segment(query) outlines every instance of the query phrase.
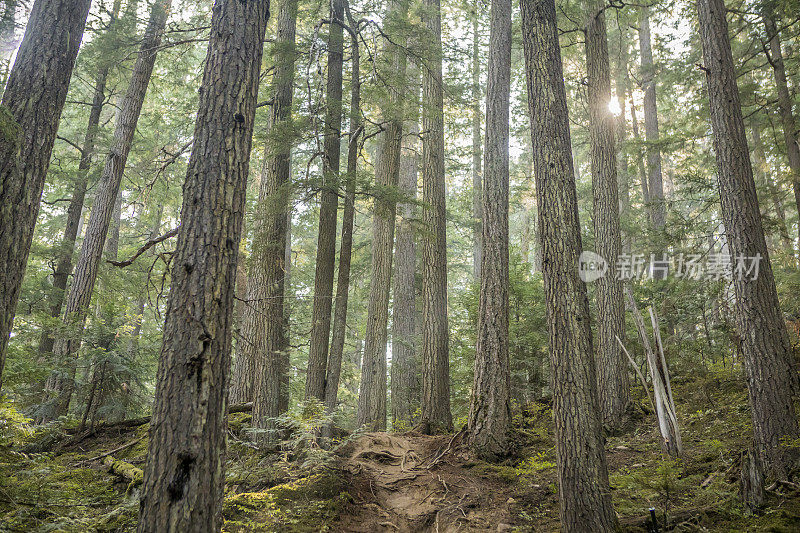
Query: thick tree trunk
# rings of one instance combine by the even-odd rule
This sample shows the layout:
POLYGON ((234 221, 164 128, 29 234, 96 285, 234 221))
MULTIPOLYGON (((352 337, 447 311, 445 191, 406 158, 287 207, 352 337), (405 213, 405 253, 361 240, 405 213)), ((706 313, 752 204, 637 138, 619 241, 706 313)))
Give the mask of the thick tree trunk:
POLYGON ((53 351, 56 364, 62 367, 59 371, 60 377, 48 380, 51 401, 55 402, 43 416, 44 420, 63 415, 67 412, 74 388, 75 358, 80 345, 88 307, 90 303, 120 185, 151 76, 172 0, 159 0, 153 4, 149 22, 129 84, 116 118, 115 132, 100 179, 85 237, 83 241, 64 309, 64 325, 75 330, 56 340, 53 351))
POLYGON ((342 97, 343 35, 341 24, 343 20, 343 4, 341 0, 334 0, 331 4, 331 21, 328 40, 328 71, 325 126, 323 153, 323 182, 320 195, 319 230, 318 235, 311 340, 307 370, 305 393, 305 399, 315 398, 325 400, 325 381, 329 348, 335 262, 339 175, 342 97))
POLYGON ((452 415, 450 409, 449 340, 447 300, 447 255, 443 104, 441 0, 424 0, 422 16, 426 39, 429 44, 431 55, 423 72, 422 118, 423 144, 422 178, 423 190, 422 302, 422 383, 421 416, 422 429, 429 432, 449 431, 452 427, 452 415))
POLYGON ((791 466, 787 448, 780 443, 784 438, 796 438, 800 433, 793 403, 793 392, 797 392, 797 375, 792 363, 793 352, 780 309, 771 265, 763 232, 745 132, 728 31, 725 6, 723 0, 699 0, 697 4, 715 150, 719 174, 719 185, 723 220, 734 267, 740 258, 761 258, 756 279, 743 275, 741 280, 734 274, 735 311, 750 399, 756 448, 763 457, 766 470, 780 478, 786 476, 791 466))
POLYGON ((526 61, 532 141, 539 215, 538 219, 543 258, 543 278, 547 309, 559 488, 562 528, 566 533, 614 531, 617 527, 608 480, 598 401, 586 288, 578 275, 578 259, 581 252, 580 224, 578 219, 577 198, 571 157, 568 116, 554 0, 522 0, 523 43, 526 61))
POLYGON ((393 284, 391 393, 392 425, 395 430, 413 427, 417 423, 420 394, 416 300, 416 247, 414 223, 417 216, 416 208, 419 170, 418 144, 419 126, 419 71, 412 62, 408 68, 409 86, 412 92, 408 99, 412 107, 409 111, 408 132, 404 135, 399 182, 399 193, 410 200, 400 205, 395 244, 395 267, 393 284))
MULTIPOLYGON (((99 66, 94 85, 94 93, 86 132, 81 150, 81 156, 71 198, 67 211, 67 218, 63 237, 57 253, 57 264, 53 277, 53 290, 50 303, 50 317, 60 318, 69 275, 72 270, 72 261, 83 209, 88 181, 88 176, 94 154, 100 118, 105 101, 105 91, 110 65, 104 63, 99 66)), ((54 341, 49 328, 43 328, 38 350, 40 354, 52 353, 54 341)), ((112 10, 109 28, 113 28, 119 13, 121 0, 115 0, 112 10)))
POLYGON ((481 199, 482 181, 482 168, 481 122, 482 116, 481 110, 480 59, 479 13, 483 6, 476 1, 472 24, 473 39, 472 46, 472 141, 472 181, 473 193, 472 214, 475 226, 473 232, 473 274, 476 281, 480 280, 480 272, 482 245, 482 203, 481 199))
MULTIPOLYGON (((278 416, 288 408, 288 388, 285 380, 288 375, 288 314, 285 309, 285 251, 288 232, 288 202, 291 185, 291 149, 294 136, 291 115, 295 69, 295 43, 298 0, 285 0, 279 4, 274 60, 276 67, 273 89, 274 98, 271 112, 269 133, 259 194, 260 212, 255 224, 249 274, 247 306, 243 320, 242 338, 245 344, 243 355, 252 361, 253 375, 253 424, 255 428, 270 429, 273 425, 269 419, 278 416)), ((262 440, 271 440, 272 434, 261 433, 262 440)))
POLYGON ((245 205, 246 188, 265 30, 269 16, 269 1, 216 0, 213 10, 209 46, 203 77, 192 152, 184 185, 180 228, 173 263, 162 350, 159 365, 140 509, 138 533, 209 532, 220 531, 227 424, 227 387, 229 378, 234 286, 245 205))
POLYGON ((91 0, 37 0, 33 5, 24 37, 4 91, 0 108, 0 390, 6 352, 40 204, 45 178, 78 49, 80 45, 91 0))
POLYGON ((592 176, 593 214, 596 252, 608 262, 608 273, 596 281, 597 317, 598 338, 596 346, 596 364, 598 371, 598 387, 601 415, 605 425, 613 429, 619 427, 630 400, 627 366, 616 338, 624 338, 624 305, 621 279, 616 278, 617 260, 622 250, 619 210, 615 132, 615 119, 608 107, 611 97, 610 67, 605 16, 602 6, 592 2, 586 29, 586 52, 587 56, 590 152, 592 176))
MULTIPOLYGON (((382 106, 381 112, 386 124, 381 140, 375 172, 376 190, 373 213, 371 280, 368 304, 364 354, 358 402, 357 425, 364 426, 370 431, 381 431, 386 429, 387 363, 386 359, 388 311, 391 284, 396 208, 395 194, 399 179, 404 110, 406 58, 404 50, 387 40, 383 48, 388 57, 387 66, 396 81, 388 90, 389 96, 382 106)), ((396 0, 391 3, 387 17, 391 24, 405 19, 409 3, 404 0, 396 0)), ((398 34, 392 38, 401 39, 398 34)))
MULTIPOLYGON (((662 232, 666 222, 666 207, 664 201, 664 194, 662 174, 661 154, 659 144, 659 128, 657 110, 655 75, 650 32, 649 7, 643 6, 640 11, 640 20, 639 35, 642 87, 644 94, 645 139, 646 143, 649 204, 650 221, 654 230, 658 233, 662 232)), ((663 271, 658 271, 653 274, 663 277, 663 271)), ((656 252, 657 258, 660 257, 660 252, 656 252)))
POLYGON ((355 198, 359 149, 359 141, 362 129, 360 94, 360 49, 357 35, 351 35, 352 72, 347 171, 339 265, 337 281, 332 340, 326 371, 325 404, 327 413, 336 412, 341 369, 346 333, 347 308, 350 285, 350 278, 355 210, 355 198))
POLYGON ((508 455, 511 424, 509 342, 509 108, 511 68, 512 6, 511 0, 492 0, 491 13, 486 106, 486 128, 482 201, 483 237, 476 356, 468 425, 470 443, 479 456, 493 459, 508 455))
POLYGON ((791 171, 796 207, 800 214, 800 148, 796 123, 792 108, 792 99, 789 90, 780 39, 774 16, 772 5, 770 1, 761 2, 762 18, 765 26, 770 52, 770 62, 773 68, 778 98, 778 103, 781 117, 788 160, 791 171))

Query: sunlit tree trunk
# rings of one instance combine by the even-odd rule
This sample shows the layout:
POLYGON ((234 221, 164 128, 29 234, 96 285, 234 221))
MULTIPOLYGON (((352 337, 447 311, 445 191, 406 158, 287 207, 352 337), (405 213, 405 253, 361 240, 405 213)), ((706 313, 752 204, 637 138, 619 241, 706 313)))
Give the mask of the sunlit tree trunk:
POLYGON ((0 109, 0 390, 6 352, 38 213, 46 175, 74 64, 82 38, 91 0, 37 0, 33 5, 24 37, 3 93, 0 109))
POLYGON ((615 136, 615 118, 608 109, 611 98, 610 66, 605 17, 602 4, 592 2, 589 6, 590 13, 586 29, 586 49, 588 80, 589 130, 592 180, 593 216, 596 252, 608 262, 608 273, 596 281, 597 327, 596 359, 598 371, 598 385, 601 414, 604 424, 610 428, 617 428, 621 423, 630 399, 627 366, 616 339, 624 337, 624 305, 621 280, 617 279, 616 270, 617 259, 622 250, 619 211, 619 195, 617 179, 617 159, 615 136))
POLYGON ((213 6, 209 47, 204 69, 192 151, 183 190, 181 220, 171 274, 171 289, 167 305, 164 337, 159 364, 137 532, 144 533, 214 532, 221 530, 227 424, 227 388, 229 379, 234 287, 241 235, 264 36, 269 14, 269 1, 217 0, 213 6))
POLYGON ((568 114, 557 28, 554 0, 522 0, 522 26, 527 75, 532 141, 539 215, 538 219, 543 258, 543 278, 547 312, 553 393, 553 404, 561 525, 566 533, 608 532, 617 530, 616 518, 612 507, 601 427, 586 288, 578 275, 578 259, 581 252, 580 224, 578 219, 577 198, 571 157, 568 114))

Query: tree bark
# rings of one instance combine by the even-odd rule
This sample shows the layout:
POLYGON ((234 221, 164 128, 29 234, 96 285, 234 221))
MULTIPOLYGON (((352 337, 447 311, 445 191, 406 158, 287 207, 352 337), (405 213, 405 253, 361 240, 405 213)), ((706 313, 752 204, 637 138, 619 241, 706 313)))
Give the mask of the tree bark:
MULTIPOLYGON (((352 74, 347 169, 339 265, 337 281, 332 340, 326 371, 325 404, 327 413, 336 412, 341 369, 346 333, 347 310, 350 285, 350 278, 355 210, 355 198, 359 149, 359 141, 362 129, 360 94, 360 52, 358 36, 351 33, 352 74)), ((353 19, 350 23, 353 30, 353 19)))
POLYGON ((596 364, 598 371, 598 388, 602 421, 608 428, 615 429, 619 427, 630 400, 627 366, 616 339, 624 337, 624 305, 621 279, 616 278, 617 260, 622 250, 619 211, 619 195, 617 179, 617 159, 615 136, 615 118, 607 108, 611 98, 610 66, 605 16, 602 6, 594 2, 590 4, 590 13, 586 29, 586 53, 587 57, 590 153, 592 177, 593 213, 596 252, 608 262, 608 273, 596 281, 597 318, 598 338, 596 349, 596 364))
POLYGON ((480 457, 494 459, 508 455, 511 426, 509 340, 509 110, 511 67, 512 9, 511 0, 492 0, 491 12, 486 109, 486 130, 482 197, 483 245, 481 268, 477 342, 473 385, 468 423, 469 439, 472 447, 480 457))
POLYGON ((417 422, 420 394, 417 328, 416 295, 416 272, 417 268, 416 253, 415 227, 419 164, 418 148, 419 124, 419 71, 412 62, 408 67, 409 85, 412 89, 408 99, 411 106, 409 110, 408 131, 404 137, 400 164, 399 193, 408 200, 400 204, 395 244, 395 268, 393 285, 391 392, 392 426, 396 431, 414 426, 417 422))
MULTIPOLYGON (((55 319, 60 318, 69 275, 72 270, 72 260, 84 205, 89 173, 95 151, 96 141, 100 118, 105 101, 105 91, 110 65, 104 62, 98 69, 94 84, 94 93, 86 132, 81 150, 81 156, 71 198, 67 211, 67 218, 63 237, 57 253, 57 264, 53 277, 53 290, 50 303, 50 316, 55 319)), ((43 328, 38 350, 40 354, 52 353, 54 341, 49 328, 43 328)), ((109 31, 114 27, 120 8, 121 0, 115 0, 109 24, 109 31)))
MULTIPOLYGON (((642 86, 644 98, 645 138, 646 143, 649 204, 649 212, 652 226, 657 233, 662 232, 666 222, 666 207, 664 201, 664 195, 662 173, 661 154, 659 144, 659 130, 657 110, 655 76, 650 31, 649 6, 642 6, 640 12, 640 21, 639 36, 642 86)), ((663 277, 663 271, 655 271, 654 275, 663 277)), ((659 251, 656 256, 661 256, 659 251)))
POLYGON ((33 5, 24 37, 4 91, 0 108, 0 390, 6 352, 38 213, 46 174, 77 53, 80 45, 91 0, 37 0, 33 5))
POLYGON ((796 123, 792 108, 792 99, 789 90, 780 39, 773 12, 773 5, 770 1, 761 2, 761 12, 766 31, 771 57, 768 57, 772 66, 777 90, 778 104, 781 116, 788 161, 791 171, 796 207, 800 214, 800 148, 796 123))
MULTIPOLYGON (((386 40, 383 51, 388 56, 387 67, 393 73, 395 82, 392 87, 387 87, 388 97, 382 104, 381 114, 386 125, 381 138, 375 172, 376 188, 373 215, 371 279, 367 314, 364 357, 362 363, 357 415, 357 426, 364 426, 370 431, 382 431, 386 429, 387 366, 386 362, 388 311, 391 283, 396 210, 396 191, 399 179, 404 112, 406 58, 405 52, 399 47, 405 45, 401 35, 392 35, 392 39, 400 39, 399 46, 386 40)), ((404 0, 394 0, 390 5, 387 17, 390 26, 406 18, 409 3, 404 0)))
MULTIPOLYGON (((270 420, 288 409, 288 383, 284 382, 288 374, 288 314, 285 307, 286 258, 285 251, 288 234, 288 202, 291 185, 291 149, 294 137, 291 116, 295 70, 295 43, 298 0, 285 0, 279 4, 274 60, 276 67, 273 89, 274 97, 270 120, 270 127, 259 194, 260 213, 255 225, 249 275, 248 292, 243 328, 244 349, 253 366, 253 426, 260 429, 271 429, 274 425, 270 420)), ((260 434, 262 442, 270 441, 274 435, 268 432, 260 434)))
POLYGON ((611 500, 600 419, 586 288, 578 275, 578 258, 582 250, 574 174, 571 156, 568 115, 556 20, 554 0, 522 0, 522 22, 529 100, 529 108, 539 216, 538 220, 543 258, 543 279, 547 309, 557 460, 561 524, 565 533, 614 531, 617 527, 611 500))
POLYGON ((480 56, 479 11, 484 7, 476 0, 472 23, 473 40, 472 45, 472 85, 471 89, 472 107, 472 177, 473 197, 472 212, 475 225, 473 232, 473 274, 476 281, 480 280, 480 272, 482 245, 482 203, 481 199, 482 181, 482 171, 481 167, 482 161, 481 128, 482 113, 481 115, 480 56))
POLYGON ((631 236, 627 234, 627 223, 630 216, 631 203, 630 192, 631 186, 628 153, 628 139, 626 114, 627 100, 630 90, 627 77, 629 54, 627 38, 628 34, 625 26, 620 23, 618 30, 620 34, 620 49, 615 71, 615 79, 616 97, 619 110, 619 115, 616 120, 617 170, 619 198, 619 216, 621 224, 622 250, 629 254, 631 250, 631 236))
POLYGON ((422 120, 423 142, 422 180, 423 186, 422 293, 422 382, 421 419, 422 429, 428 432, 449 431, 453 425, 450 407, 449 356, 449 338, 447 308, 447 266, 446 209, 443 104, 441 0, 424 0, 422 18, 426 38, 430 48, 430 56, 423 74, 422 120))
POLYGON ((221 530, 227 422, 227 387, 229 378, 234 286, 245 205, 246 188, 265 30, 269 16, 269 1, 217 0, 213 6, 209 47, 203 76, 192 152, 183 189, 181 221, 173 263, 162 350, 160 356, 138 528, 138 533, 209 532, 221 530))
POLYGON ((697 4, 715 150, 719 174, 719 186, 723 220, 733 264, 741 257, 761 257, 757 279, 733 279, 736 300, 734 308, 748 386, 756 448, 763 458, 766 471, 784 479, 790 468, 788 449, 780 444, 783 438, 796 438, 800 433, 793 403, 793 392, 797 392, 797 375, 792 363, 793 351, 781 313, 770 260, 767 252, 745 132, 728 31, 725 6, 723 0, 699 0, 697 4))
POLYGON ((49 401, 54 403, 43 417, 44 421, 66 414, 70 403, 74 387, 75 358, 80 345, 88 307, 92 297, 106 239, 124 171, 151 76, 171 5, 171 0, 159 0, 153 4, 148 24, 126 93, 121 103, 116 119, 115 132, 100 179, 85 237, 83 241, 64 309, 64 325, 76 330, 56 340, 53 349, 56 364, 63 367, 58 376, 48 379, 49 401))
POLYGON ((325 381, 329 348, 335 262, 339 175, 342 97, 343 35, 342 29, 343 17, 343 4, 341 0, 333 0, 331 4, 331 20, 328 39, 328 71, 325 128, 323 147, 323 182, 320 195, 319 230, 318 235, 311 340, 307 370, 305 396, 307 400, 313 398, 325 400, 325 381))

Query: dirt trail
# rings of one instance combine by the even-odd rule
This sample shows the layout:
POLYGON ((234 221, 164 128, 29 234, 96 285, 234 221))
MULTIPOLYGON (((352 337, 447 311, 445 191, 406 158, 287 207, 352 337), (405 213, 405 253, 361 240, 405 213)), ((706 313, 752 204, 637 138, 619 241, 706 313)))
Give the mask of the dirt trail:
POLYGON ((510 531, 515 522, 508 508, 515 503, 507 484, 475 474, 468 467, 471 460, 461 443, 463 434, 431 437, 413 433, 402 434, 369 433, 346 445, 339 451, 350 485, 348 489, 356 500, 343 515, 335 531, 352 532, 427 532, 450 533, 472 531, 510 531))

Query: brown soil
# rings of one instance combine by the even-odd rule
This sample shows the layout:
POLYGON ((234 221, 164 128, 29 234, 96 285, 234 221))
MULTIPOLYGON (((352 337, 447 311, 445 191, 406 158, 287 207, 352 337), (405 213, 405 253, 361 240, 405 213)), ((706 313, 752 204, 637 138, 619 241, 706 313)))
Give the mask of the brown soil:
POLYGON ((510 508, 517 502, 509 483, 473 473, 469 466, 476 463, 461 444, 463 434, 440 436, 427 436, 412 432, 404 434, 372 433, 366 434, 343 447, 339 452, 344 461, 344 467, 349 485, 347 489, 354 499, 333 529, 344 532, 430 532, 449 533, 475 531, 510 531, 516 523, 510 508))

